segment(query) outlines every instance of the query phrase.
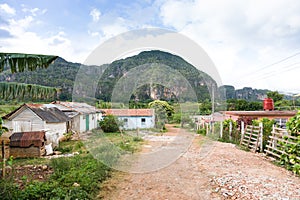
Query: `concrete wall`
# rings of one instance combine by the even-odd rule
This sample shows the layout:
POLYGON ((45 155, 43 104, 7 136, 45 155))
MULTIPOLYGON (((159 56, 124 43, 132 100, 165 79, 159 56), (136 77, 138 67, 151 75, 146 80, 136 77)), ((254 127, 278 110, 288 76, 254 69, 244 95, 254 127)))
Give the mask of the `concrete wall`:
POLYGON ((62 137, 63 139, 64 133, 68 132, 67 131, 66 126, 66 122, 61 122, 63 123, 46 123, 45 129, 46 133, 46 138, 47 144, 52 143, 52 146, 53 148, 59 145, 59 141, 62 137))
POLYGON ((124 129, 129 129, 146 128, 154 128, 155 123, 154 116, 129 116, 125 117, 120 116, 118 119, 124 122, 124 129), (127 118, 127 123, 126 121, 127 118))
POLYGON ((86 124, 87 116, 89 117, 89 129, 90 130, 94 129, 98 127, 98 120, 102 119, 102 114, 100 113, 94 113, 92 114, 82 114, 75 116, 72 120, 72 130, 73 130, 80 133, 87 131, 88 131, 86 128, 86 124))

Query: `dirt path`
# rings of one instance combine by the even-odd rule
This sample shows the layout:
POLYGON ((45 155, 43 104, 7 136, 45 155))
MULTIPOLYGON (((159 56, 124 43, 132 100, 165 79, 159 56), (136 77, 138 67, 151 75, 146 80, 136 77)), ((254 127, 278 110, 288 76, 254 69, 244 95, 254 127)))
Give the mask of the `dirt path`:
MULTIPOLYGON (((202 136, 196 135, 188 150, 178 159, 173 163, 166 167, 153 172, 136 174, 132 173, 116 172, 103 186, 102 191, 99 196, 105 199, 118 200, 144 199, 142 200, 163 199, 177 200, 194 199, 196 200, 201 199, 290 199, 300 199, 300 178, 292 175, 292 173, 267 161, 262 155, 260 155, 240 150, 233 145, 227 143, 213 142, 202 136)), ((143 153, 169 145, 160 141, 150 140, 142 152, 143 153)), ((174 136, 181 133, 175 128, 168 126, 169 132, 164 136, 174 136)))

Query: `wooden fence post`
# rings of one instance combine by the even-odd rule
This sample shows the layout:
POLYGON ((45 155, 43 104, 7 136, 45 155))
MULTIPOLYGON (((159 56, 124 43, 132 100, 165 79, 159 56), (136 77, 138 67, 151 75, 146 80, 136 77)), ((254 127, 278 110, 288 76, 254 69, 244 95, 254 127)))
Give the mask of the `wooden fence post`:
POLYGON ((275 124, 273 124, 272 129, 272 135, 273 139, 272 140, 272 148, 274 148, 276 144, 275 145, 276 141, 274 137, 275 135, 275 124))
POLYGON ((2 165, 3 163, 2 170, 2 177, 5 178, 6 172, 6 161, 5 146, 5 142, 6 141, 2 140, 2 148, 1 146, 2 150, 2 163, 3 161, 2 165))
POLYGON ((230 120, 229 129, 229 138, 231 142, 232 140, 232 122, 230 120))
POLYGON ((210 134, 209 133, 209 126, 208 128, 209 124, 210 123, 205 123, 206 127, 206 135, 210 134))
POLYGON ((259 134, 260 132, 259 136, 260 144, 260 152, 263 152, 263 124, 261 121, 259 124, 260 129, 259 134))
POLYGON ((221 121, 220 124, 220 138, 224 137, 223 136, 223 121, 221 121))
POLYGON ((241 121, 241 141, 243 139, 245 131, 244 133, 245 130, 244 127, 244 121, 241 121))

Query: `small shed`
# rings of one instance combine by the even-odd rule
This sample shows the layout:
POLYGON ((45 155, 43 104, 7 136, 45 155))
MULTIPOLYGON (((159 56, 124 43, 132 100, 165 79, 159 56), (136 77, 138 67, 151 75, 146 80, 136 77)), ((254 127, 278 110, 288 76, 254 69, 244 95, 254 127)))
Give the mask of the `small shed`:
POLYGON ((52 104, 24 104, 12 112, 8 114, 3 117, 4 123, 3 125, 9 129, 12 133, 23 132, 27 132, 46 131, 46 138, 48 143, 52 143, 52 147, 58 146, 60 140, 63 136, 64 133, 68 132, 68 129, 70 118, 52 104))
POLYGON ((119 120, 124 122, 124 129, 128 129, 147 128, 154 128, 155 124, 155 113, 154 109, 103 109, 104 113, 105 111, 104 118, 106 114, 107 115, 112 115, 117 116, 119 120))
POLYGON ((34 131, 32 132, 21 132, 13 133, 10 137, 10 156, 17 158, 35 157, 39 157, 45 155, 45 139, 46 141, 45 135, 45 131, 34 131))
POLYGON ((71 120, 71 130, 77 133, 80 133, 94 129, 98 127, 98 121, 102 119, 102 110, 96 108, 86 103, 78 102, 69 102, 55 101, 51 103, 56 106, 59 110, 65 113, 71 120))

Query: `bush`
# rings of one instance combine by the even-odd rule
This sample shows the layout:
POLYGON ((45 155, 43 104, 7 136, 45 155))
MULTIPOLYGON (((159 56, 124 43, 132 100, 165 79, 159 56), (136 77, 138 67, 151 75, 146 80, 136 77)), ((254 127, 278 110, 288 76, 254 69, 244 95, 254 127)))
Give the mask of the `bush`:
POLYGON ((206 135, 206 129, 204 128, 199 129, 197 130, 197 134, 206 135))
POLYGON ((286 125, 287 125, 287 129, 290 131, 292 136, 298 136, 300 132, 300 110, 296 115, 289 120, 286 125))
MULTIPOLYGON (((280 164, 285 166, 288 170, 291 170, 296 174, 300 175, 300 161, 295 157, 298 157, 300 154, 300 136, 298 136, 295 144, 291 144, 284 141, 279 141, 280 146, 281 146, 280 150, 281 150, 287 153, 288 154, 282 154, 280 158, 280 164)), ((288 137, 284 137, 283 139, 289 141, 288 137)), ((293 140, 292 142, 294 142, 293 140)))
POLYGON ((50 165, 54 170, 54 172, 47 181, 43 182, 37 181, 33 181, 27 184, 22 191, 13 181, 13 177, 0 180, 0 191, 1 199, 71 199, 95 199, 95 198, 99 191, 99 184, 105 180, 110 174, 110 169, 103 164, 96 160, 90 155, 79 155, 75 157, 51 159, 50 165), (75 187, 74 183, 80 184, 75 187))
POLYGON ((269 137, 272 133, 273 125, 275 124, 275 120, 271 120, 267 118, 263 118, 259 120, 253 120, 253 125, 255 126, 259 126, 259 123, 262 122, 263 124, 263 148, 264 150, 266 146, 269 139, 269 137))
POLYGON ((115 132, 119 132, 119 127, 121 124, 120 122, 115 116, 111 115, 107 115, 103 120, 99 121, 99 125, 102 130, 106 133, 115 132))
POLYGON ((240 130, 238 128, 238 124, 237 122, 232 120, 233 119, 228 119, 223 121, 223 134, 221 139, 220 137, 220 141, 233 143, 235 144, 239 144, 241 137, 240 130), (230 134, 230 122, 232 125, 232 131, 230 136, 230 134))

